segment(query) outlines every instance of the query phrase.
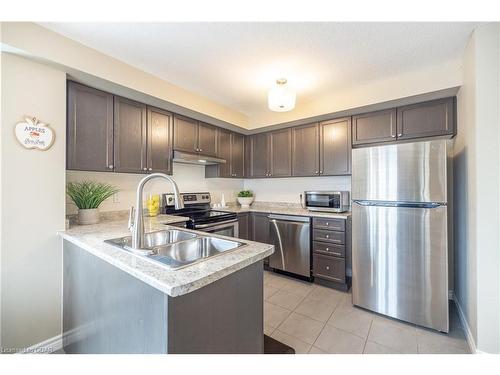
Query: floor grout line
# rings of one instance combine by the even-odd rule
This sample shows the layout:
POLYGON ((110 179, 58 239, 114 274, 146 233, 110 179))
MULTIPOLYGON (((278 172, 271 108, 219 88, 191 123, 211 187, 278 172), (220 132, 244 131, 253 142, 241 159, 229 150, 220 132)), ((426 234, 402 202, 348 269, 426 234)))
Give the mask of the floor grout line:
POLYGON ((362 354, 365 354, 366 345, 368 340, 368 338, 370 334, 373 323, 374 320, 372 319, 370 323, 370 325, 365 341, 363 348, 362 354))

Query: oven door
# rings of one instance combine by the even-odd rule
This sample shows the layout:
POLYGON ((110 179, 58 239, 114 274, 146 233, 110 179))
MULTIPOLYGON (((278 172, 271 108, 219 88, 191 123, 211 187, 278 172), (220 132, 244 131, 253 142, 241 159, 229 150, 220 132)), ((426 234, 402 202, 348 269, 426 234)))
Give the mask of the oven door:
POLYGON ((195 225, 194 229, 199 230, 210 233, 232 237, 238 237, 239 235, 238 220, 236 219, 220 222, 195 225))

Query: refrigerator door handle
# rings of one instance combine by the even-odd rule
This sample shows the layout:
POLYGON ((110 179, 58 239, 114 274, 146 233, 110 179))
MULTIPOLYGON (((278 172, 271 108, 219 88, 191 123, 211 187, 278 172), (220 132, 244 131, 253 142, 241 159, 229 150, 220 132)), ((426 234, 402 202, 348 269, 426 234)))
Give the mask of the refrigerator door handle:
POLYGON ((380 201, 358 200, 353 200, 354 203, 364 206, 392 207, 418 208, 423 208, 430 209, 437 208, 442 206, 446 206, 446 203, 436 202, 392 202, 380 201))

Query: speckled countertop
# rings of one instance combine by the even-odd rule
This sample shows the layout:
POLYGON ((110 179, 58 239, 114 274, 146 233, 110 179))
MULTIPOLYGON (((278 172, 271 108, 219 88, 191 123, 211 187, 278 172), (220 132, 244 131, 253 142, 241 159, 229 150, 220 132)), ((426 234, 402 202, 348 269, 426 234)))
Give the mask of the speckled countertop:
POLYGON ((254 202, 249 209, 241 208, 240 204, 232 204, 223 208, 213 208, 216 210, 220 211, 240 213, 249 212, 257 212, 273 214, 293 215, 300 216, 316 217, 337 218, 346 219, 350 217, 351 213, 350 211, 342 213, 312 211, 302 208, 299 204, 287 203, 276 203, 258 202, 254 202))
MULTIPOLYGON (((76 224, 67 230, 57 233, 64 239, 72 243, 172 297, 183 295, 203 287, 263 259, 273 253, 275 246, 245 240, 237 239, 247 245, 238 249, 177 270, 169 269, 163 266, 104 242, 104 240, 122 237, 131 234, 127 227, 127 220, 122 219, 113 221, 105 221, 98 224, 81 226, 76 224)), ((168 229, 168 224, 178 223, 189 219, 184 217, 165 215, 160 215, 154 218, 145 217, 144 224, 146 232, 168 229)), ((228 239, 228 237, 211 234, 207 235, 228 239)), ((185 230, 201 234, 207 234, 202 232, 185 229, 185 230)))

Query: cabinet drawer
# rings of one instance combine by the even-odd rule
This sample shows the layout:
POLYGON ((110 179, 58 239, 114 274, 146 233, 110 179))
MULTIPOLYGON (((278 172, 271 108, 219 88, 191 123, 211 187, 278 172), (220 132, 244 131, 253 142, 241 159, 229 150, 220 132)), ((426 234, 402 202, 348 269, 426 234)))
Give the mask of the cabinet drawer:
POLYGON ((345 242, 345 232, 339 232, 327 230, 324 230, 314 229, 313 234, 313 240, 316 241, 331 242, 329 243, 339 244, 343 245, 345 242))
POLYGON ((341 257, 345 257, 345 246, 343 245, 329 244, 329 243, 313 241, 313 249, 314 253, 318 253, 320 254, 341 257))
POLYGON ((345 283, 345 260, 341 258, 326 256, 315 254, 313 261, 313 273, 315 277, 321 278, 341 283, 345 283))
POLYGON ((345 231, 345 220, 343 219, 318 218, 317 218, 313 218, 313 225, 315 228, 324 229, 328 229, 338 231, 345 231))

